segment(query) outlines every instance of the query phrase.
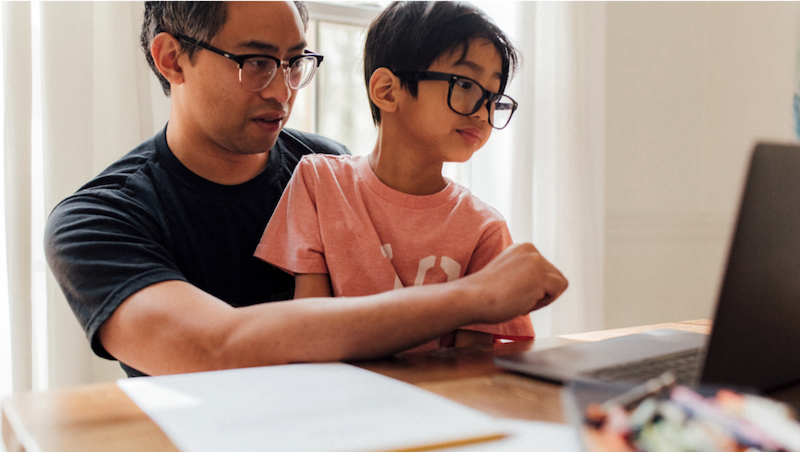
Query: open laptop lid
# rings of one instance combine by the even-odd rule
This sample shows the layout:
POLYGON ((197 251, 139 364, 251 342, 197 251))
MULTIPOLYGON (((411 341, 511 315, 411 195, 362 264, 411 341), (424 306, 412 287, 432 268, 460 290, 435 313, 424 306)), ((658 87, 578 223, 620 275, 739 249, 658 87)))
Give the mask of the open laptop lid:
POLYGON ((800 146, 759 143, 754 149, 741 201, 739 213, 717 306, 712 335, 709 341, 701 383, 750 385, 768 393, 800 382, 800 146))
MULTIPOLYGON (((800 146, 760 144, 754 149, 731 247, 700 383, 753 387, 769 393, 782 388, 800 383, 800 146)), ((674 352, 675 347, 698 347, 707 337, 691 333, 652 336, 646 332, 634 337, 618 338, 592 343, 577 344, 559 348, 498 357, 494 360, 499 366, 541 378, 563 381, 579 378, 583 370, 674 352), (667 340, 670 344, 656 344, 667 340)))

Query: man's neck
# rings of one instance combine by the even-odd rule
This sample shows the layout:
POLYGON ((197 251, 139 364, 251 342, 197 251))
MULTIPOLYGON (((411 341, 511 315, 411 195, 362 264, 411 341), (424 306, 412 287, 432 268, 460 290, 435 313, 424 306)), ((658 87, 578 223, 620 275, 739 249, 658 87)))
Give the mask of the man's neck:
POLYGON ((238 185, 253 179, 266 169, 269 158, 269 152, 254 154, 242 154, 228 150, 202 139, 199 134, 185 133, 181 126, 170 121, 167 128, 166 135, 168 146, 177 159, 192 172, 203 178, 221 185, 238 185))

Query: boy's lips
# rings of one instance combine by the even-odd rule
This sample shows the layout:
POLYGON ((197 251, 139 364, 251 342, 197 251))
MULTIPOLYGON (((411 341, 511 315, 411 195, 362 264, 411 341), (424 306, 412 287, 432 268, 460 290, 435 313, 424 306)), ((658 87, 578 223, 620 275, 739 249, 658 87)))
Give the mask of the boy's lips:
POLYGON ((483 130, 476 128, 467 128, 463 129, 457 129, 457 132, 468 142, 472 144, 477 144, 481 142, 483 138, 483 130))

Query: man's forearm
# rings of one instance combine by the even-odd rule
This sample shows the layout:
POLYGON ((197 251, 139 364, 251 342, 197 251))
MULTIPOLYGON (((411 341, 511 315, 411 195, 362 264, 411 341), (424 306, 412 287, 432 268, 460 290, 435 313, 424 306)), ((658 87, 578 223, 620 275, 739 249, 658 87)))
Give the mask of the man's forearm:
POLYGON ((567 283, 558 270, 540 256, 531 244, 510 247, 482 270, 453 282, 406 288, 363 297, 311 298, 234 308, 182 280, 163 282, 137 292, 122 304, 100 329, 100 337, 106 349, 119 360, 148 374, 161 374, 290 363, 374 358, 391 354, 428 341, 465 325, 477 323, 499 323, 543 306, 555 299, 566 289, 567 283))
POLYGON ((108 351, 119 360, 151 375, 302 362, 331 361, 386 356, 432 339, 474 321, 463 305, 468 297, 455 284, 422 286, 363 297, 325 298, 309 298, 234 308, 184 282, 170 281, 144 289, 124 302, 101 329, 101 340, 108 351))
MULTIPOLYGON (((459 284, 436 284, 391 291, 363 297, 311 298, 256 306, 240 309, 239 327, 232 334, 230 357, 237 358, 253 355, 255 362, 276 361, 271 363, 327 361, 361 359, 386 356, 426 342, 474 321, 475 311, 467 306, 471 298, 478 298, 466 292, 459 284)), ((237 367, 240 363, 231 363, 231 367, 237 367)))

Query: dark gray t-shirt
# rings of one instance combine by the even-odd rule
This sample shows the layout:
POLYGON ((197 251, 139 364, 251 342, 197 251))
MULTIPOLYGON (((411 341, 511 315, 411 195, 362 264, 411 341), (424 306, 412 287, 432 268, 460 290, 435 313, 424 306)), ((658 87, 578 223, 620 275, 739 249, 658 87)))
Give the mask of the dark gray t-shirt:
MULTIPOLYGON (((254 179, 237 186, 220 185, 197 176, 180 163, 166 145, 166 128, 105 170, 94 179, 55 207, 48 220, 45 232, 45 251, 49 265, 97 356, 113 359, 100 342, 96 332, 121 303, 136 292, 155 283, 170 280, 186 281, 233 306, 242 306, 292 298, 294 284, 291 276, 254 257, 253 253, 265 227, 300 158, 308 153, 349 154, 344 146, 319 136, 291 130, 283 130, 270 153, 267 169, 254 179)), ((121 363, 129 376, 143 374, 121 363)))

